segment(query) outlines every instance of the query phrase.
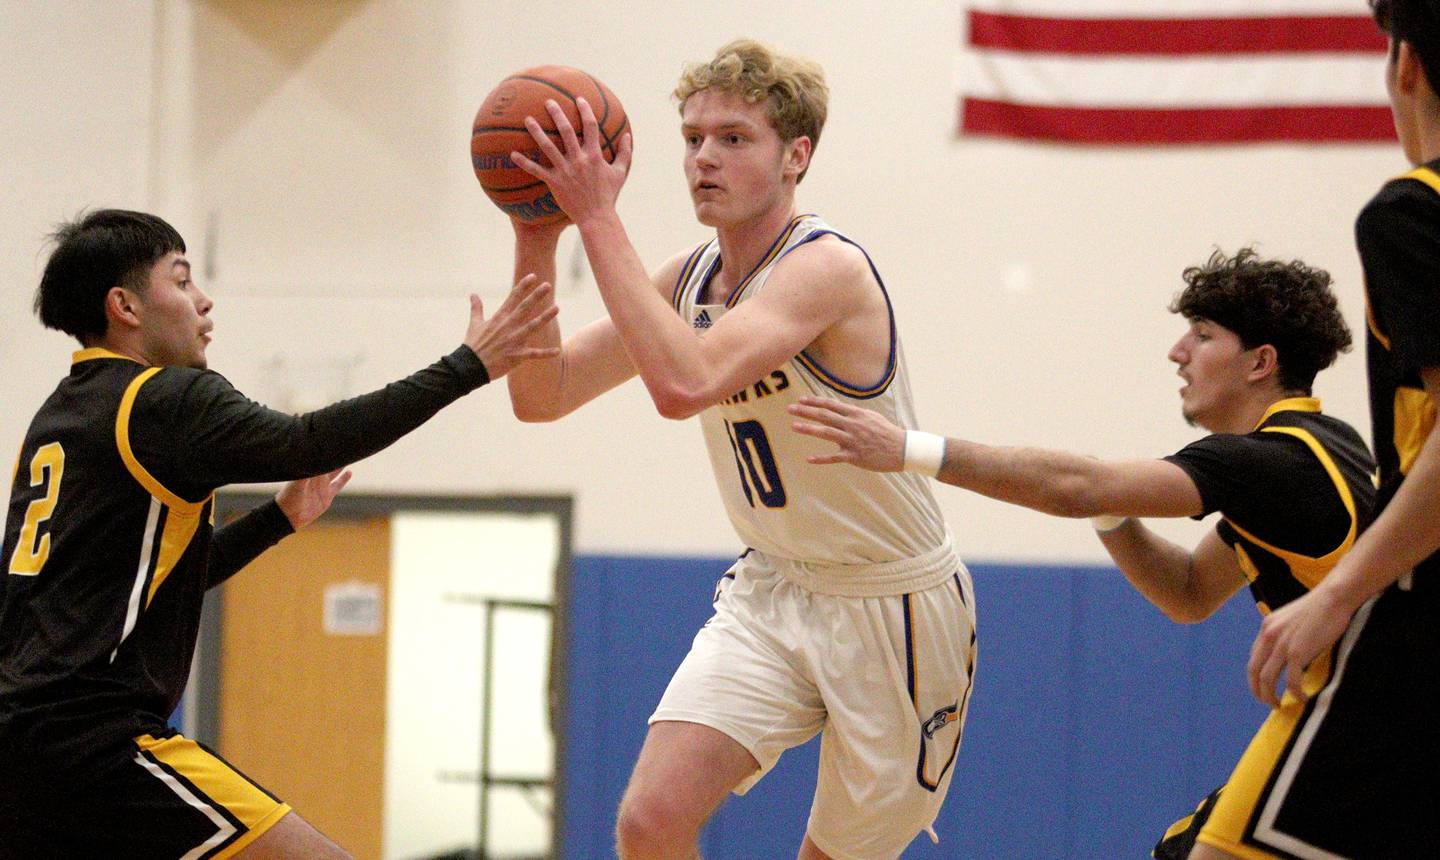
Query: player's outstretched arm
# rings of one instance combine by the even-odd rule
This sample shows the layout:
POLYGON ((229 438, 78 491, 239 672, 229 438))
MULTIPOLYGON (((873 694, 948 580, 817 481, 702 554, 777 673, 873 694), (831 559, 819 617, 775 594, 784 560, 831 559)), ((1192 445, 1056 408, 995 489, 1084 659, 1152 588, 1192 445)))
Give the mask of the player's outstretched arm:
POLYGON ((1086 517, 1102 515, 1179 517, 1204 512, 1198 489, 1182 468, 1162 460, 1107 461, 1057 450, 989 446, 955 438, 940 439, 930 434, 907 432, 874 411, 847 402, 807 396, 790 407, 796 432, 836 443, 837 451, 808 458, 815 464, 849 463, 872 471, 922 471, 945 482, 992 498, 1062 517, 1086 517), (929 442, 936 446, 929 456, 916 448, 929 442))
POLYGON ((1219 537, 1211 532, 1192 553, 1147 529, 1131 516, 1188 516, 1204 511, 1194 481, 1179 467, 1161 460, 1109 462, 1059 451, 985 446, 963 440, 910 434, 880 414, 851 403, 808 396, 790 407, 796 432, 836 443, 837 451, 808 458, 815 465, 846 463, 873 471, 922 471, 948 483, 992 498, 1060 516, 1075 517, 1122 514, 1126 517, 1099 535, 1109 554, 1137 590, 1176 622, 1193 623, 1208 617, 1246 581, 1236 562, 1219 537), (934 446, 929 454, 909 449, 915 444, 928 444, 934 446))
MULTIPOLYGON (((1398 580, 1426 558, 1440 550, 1440 432, 1431 431, 1398 491, 1373 524, 1359 537, 1350 552, 1309 593, 1266 616, 1253 646, 1247 670, 1251 691, 1262 703, 1278 707, 1277 685, 1283 676, 1286 690, 1303 700, 1302 677, 1312 661, 1341 637, 1360 605, 1398 580)), ((1440 398, 1440 367, 1421 370, 1425 389, 1432 400, 1440 398)))
POLYGON ((529 346, 529 336, 555 316, 549 285, 533 278, 515 287, 492 319, 486 319, 481 301, 473 295, 464 343, 435 363, 382 388, 302 415, 291 415, 264 407, 241 394, 218 373, 168 367, 146 378, 136 394, 128 440, 135 457, 160 484, 185 499, 198 500, 224 484, 284 481, 325 473, 378 452, 424 423, 441 409, 526 360, 553 355, 556 349, 529 346))

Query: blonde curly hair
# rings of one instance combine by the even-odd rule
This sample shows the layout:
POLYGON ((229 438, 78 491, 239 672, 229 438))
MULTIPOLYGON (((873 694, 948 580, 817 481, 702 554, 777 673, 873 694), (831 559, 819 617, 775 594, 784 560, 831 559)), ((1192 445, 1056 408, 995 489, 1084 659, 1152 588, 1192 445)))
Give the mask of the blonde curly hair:
POLYGON ((737 39, 720 48, 711 62, 686 64, 674 93, 682 112, 689 97, 702 90, 713 89, 737 95, 752 104, 768 99, 769 118, 779 137, 786 143, 804 135, 810 139, 812 155, 818 143, 826 118, 829 91, 820 65, 808 59, 780 54, 767 45, 751 39, 737 39))

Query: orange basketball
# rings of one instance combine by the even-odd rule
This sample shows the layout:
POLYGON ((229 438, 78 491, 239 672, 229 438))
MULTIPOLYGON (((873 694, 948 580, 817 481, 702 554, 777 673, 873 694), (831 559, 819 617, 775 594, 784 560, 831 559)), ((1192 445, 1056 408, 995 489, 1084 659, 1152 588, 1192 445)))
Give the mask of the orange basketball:
POLYGON ((549 165, 525 127, 524 118, 533 115, 557 147, 564 148, 545 105, 547 100, 556 100, 578 135, 582 132, 576 98, 584 97, 595 114, 601 135, 601 151, 607 159, 613 161, 620 138, 628 131, 628 119, 618 99, 602 82, 581 70, 566 66, 548 65, 526 69, 504 79, 487 95, 476 114, 472 128, 471 151, 473 169, 486 195, 511 217, 524 222, 540 224, 558 221, 564 216, 546 185, 511 162, 510 153, 515 150, 544 165, 549 165))

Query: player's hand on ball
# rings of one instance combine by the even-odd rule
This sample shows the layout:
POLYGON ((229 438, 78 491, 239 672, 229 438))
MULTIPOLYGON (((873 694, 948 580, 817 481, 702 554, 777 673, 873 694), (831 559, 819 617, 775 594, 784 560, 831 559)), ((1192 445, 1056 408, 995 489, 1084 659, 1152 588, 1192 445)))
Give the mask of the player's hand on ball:
POLYGON ((572 222, 563 213, 555 220, 538 223, 534 222, 528 222, 511 218, 511 224, 518 242, 558 242, 558 237, 572 222))
POLYGON ((550 136, 559 137, 559 130, 551 124, 547 102, 558 100, 572 129, 582 125, 577 100, 586 99, 597 116, 600 153, 608 160, 614 159, 630 125, 618 97, 602 81, 578 68, 551 64, 528 68, 506 77, 483 99, 472 126, 470 156, 476 177, 488 197, 513 220, 534 224, 568 220, 548 186, 523 169, 511 156, 517 150, 526 156, 522 161, 546 163, 527 126, 526 117, 533 117, 550 136))
POLYGON ((581 134, 577 137, 576 131, 555 100, 546 101, 547 112, 560 137, 561 146, 557 147, 534 117, 527 117, 526 126, 538 148, 550 165, 545 167, 517 152, 510 154, 514 163, 549 187, 555 201, 573 222, 580 224, 591 217, 612 211, 628 174, 632 152, 632 142, 629 133, 622 136, 613 162, 607 161, 601 150, 601 134, 593 111, 588 101, 582 98, 576 100, 581 121, 581 134))
POLYGON ((848 463, 871 471, 894 472, 902 470, 905 439, 904 430, 876 412, 844 402, 823 398, 808 396, 787 408, 791 414, 804 420, 793 422, 795 432, 833 442, 839 447, 833 454, 814 455, 807 458, 811 464, 848 463))
POLYGON ((540 347, 528 345, 531 336, 554 319, 557 314, 552 285, 531 273, 516 283, 495 315, 487 320, 480 298, 472 293, 470 322, 465 341, 483 363, 491 380, 496 380, 524 361, 559 356, 559 346, 540 347))

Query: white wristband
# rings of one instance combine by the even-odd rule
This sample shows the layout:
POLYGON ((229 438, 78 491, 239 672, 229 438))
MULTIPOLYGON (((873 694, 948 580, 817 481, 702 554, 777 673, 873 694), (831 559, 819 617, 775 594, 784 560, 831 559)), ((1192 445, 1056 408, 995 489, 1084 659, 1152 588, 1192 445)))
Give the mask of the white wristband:
POLYGON ((931 477, 937 477, 942 465, 945 451, 945 437, 917 430, 906 431, 903 458, 903 471, 920 473, 931 477))
POLYGON ((1091 525, 1097 533, 1104 534, 1116 530, 1128 521, 1129 517, 1110 515, 1106 514, 1092 517, 1090 519, 1091 525))

